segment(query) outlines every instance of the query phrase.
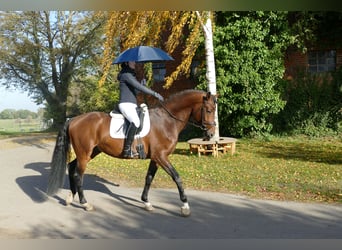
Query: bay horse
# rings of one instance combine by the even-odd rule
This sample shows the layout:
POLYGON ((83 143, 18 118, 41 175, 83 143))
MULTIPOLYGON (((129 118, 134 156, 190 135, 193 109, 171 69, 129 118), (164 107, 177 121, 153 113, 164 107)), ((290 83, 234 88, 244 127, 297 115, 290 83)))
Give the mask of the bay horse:
MULTIPOLYGON (((170 96, 165 102, 160 102, 156 107, 149 109, 150 123, 150 131, 145 137, 141 138, 145 150, 146 158, 150 159, 148 170, 146 175, 144 188, 141 197, 146 210, 154 209, 148 199, 148 193, 152 182, 159 166, 169 174, 178 188, 180 199, 183 203, 181 209, 181 213, 184 217, 190 215, 190 207, 182 185, 181 179, 178 173, 174 167, 170 162, 168 157, 174 150, 178 141, 179 134, 188 123, 202 128, 205 132, 205 136, 212 137, 216 126, 215 122, 216 96, 208 92, 196 90, 186 90, 170 96)), ((47 194, 51 196, 55 194, 63 186, 67 167, 71 193, 70 192, 65 201, 67 206, 72 203, 77 192, 78 194, 80 203, 84 209, 88 211, 93 210, 93 206, 87 202, 83 190, 83 176, 88 162, 102 152, 117 158, 122 158, 124 139, 115 139, 110 136, 109 128, 111 119, 109 113, 99 112, 90 112, 75 117, 65 122, 64 126, 58 133, 51 163, 51 167, 47 190, 47 194), (70 144, 72 145, 76 158, 69 163, 70 144)))

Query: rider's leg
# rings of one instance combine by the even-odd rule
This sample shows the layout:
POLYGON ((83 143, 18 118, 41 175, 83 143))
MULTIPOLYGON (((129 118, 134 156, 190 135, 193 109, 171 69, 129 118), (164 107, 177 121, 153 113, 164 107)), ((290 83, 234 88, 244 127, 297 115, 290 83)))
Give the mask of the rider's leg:
POLYGON ((137 113, 136 109, 137 105, 132 103, 119 103, 119 108, 121 112, 130 123, 128 129, 126 133, 126 138, 124 144, 123 157, 128 158, 133 158, 138 155, 137 154, 136 152, 133 152, 131 147, 134 140, 134 137, 140 125, 140 119, 137 113))
POLYGON ((133 158, 138 155, 135 151, 135 154, 132 150, 132 147, 131 147, 134 140, 134 137, 136 133, 137 129, 137 128, 133 122, 132 121, 129 125, 126 135, 126 140, 125 138, 123 153, 123 157, 128 158, 133 158))

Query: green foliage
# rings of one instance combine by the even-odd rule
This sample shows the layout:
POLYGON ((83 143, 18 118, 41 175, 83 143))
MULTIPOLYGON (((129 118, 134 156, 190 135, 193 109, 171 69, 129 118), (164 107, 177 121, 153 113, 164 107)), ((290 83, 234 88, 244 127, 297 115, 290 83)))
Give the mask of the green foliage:
POLYGON ((342 132, 341 124, 342 118, 342 69, 341 69, 332 74, 311 74, 303 71, 299 71, 296 78, 290 81, 286 81, 285 91, 286 95, 287 103, 283 111, 281 111, 275 120, 275 131, 280 132, 286 132, 292 134, 304 134, 312 136, 320 136, 325 135, 328 133, 342 132))
MULTIPOLYGON (((112 110, 118 101, 119 97, 119 83, 117 79, 117 75, 119 71, 119 67, 115 66, 112 66, 112 70, 108 73, 105 81, 99 87, 99 80, 101 77, 102 71, 98 71, 92 75, 86 74, 80 79, 82 83, 73 82, 71 89, 75 90, 77 98, 77 102, 73 104, 74 108, 72 115, 77 115, 81 113, 96 111, 108 112, 112 110)), ((96 66, 91 66, 94 68, 96 66)), ((100 58, 97 59, 100 61, 100 58)))
POLYGON ((95 111, 99 111, 108 112, 112 110, 118 101, 119 97, 119 86, 117 82, 111 83, 107 81, 100 87, 99 87, 97 82, 93 81, 89 81, 81 87, 82 90, 80 96, 80 102, 79 106, 80 113, 95 111))
POLYGON ((280 89, 278 85, 283 76, 284 71, 283 58, 284 49, 293 41, 287 26, 287 12, 225 12, 223 13, 218 13, 214 36, 215 56, 217 80, 217 87, 219 95, 218 104, 220 124, 220 133, 227 135, 240 136, 271 132, 272 126, 270 119, 272 115, 277 113, 284 107, 285 103, 280 97, 280 89))

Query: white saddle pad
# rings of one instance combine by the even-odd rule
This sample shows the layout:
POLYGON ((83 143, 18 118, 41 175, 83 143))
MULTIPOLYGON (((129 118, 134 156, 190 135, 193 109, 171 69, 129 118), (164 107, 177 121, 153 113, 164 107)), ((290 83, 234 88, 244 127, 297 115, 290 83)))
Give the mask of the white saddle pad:
MULTIPOLYGON (((112 118, 111 117, 110 128, 110 136, 113 138, 117 138, 124 139, 127 129, 127 123, 125 123, 125 119, 123 115, 118 113, 112 113, 111 111, 110 115, 112 118)), ((145 112, 144 117, 143 124, 143 128, 139 133, 135 135, 135 138, 140 137, 142 138, 148 134, 150 130, 150 122, 149 113, 146 104, 141 104, 141 106, 145 112)))

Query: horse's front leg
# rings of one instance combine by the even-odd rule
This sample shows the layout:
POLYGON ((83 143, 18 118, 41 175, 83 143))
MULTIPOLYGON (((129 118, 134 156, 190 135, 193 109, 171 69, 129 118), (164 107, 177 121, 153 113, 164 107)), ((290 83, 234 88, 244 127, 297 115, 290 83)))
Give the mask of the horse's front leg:
POLYGON ((166 172, 171 176, 173 180, 176 184, 179 192, 180 199, 183 203, 183 205, 181 208, 181 215, 186 217, 190 215, 191 211, 190 212, 190 207, 188 203, 187 196, 186 196, 182 185, 182 181, 178 173, 171 163, 167 161, 165 163, 161 163, 161 165, 166 172))
POLYGON ((151 184, 158 169, 158 168, 155 161, 151 160, 149 166, 146 176, 145 180, 145 184, 141 198, 141 199, 144 203, 145 207, 145 209, 149 211, 153 210, 153 206, 151 204, 148 199, 148 194, 151 184))

